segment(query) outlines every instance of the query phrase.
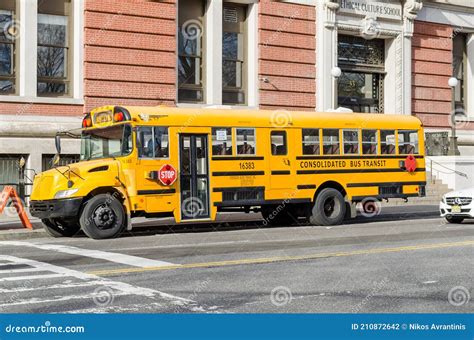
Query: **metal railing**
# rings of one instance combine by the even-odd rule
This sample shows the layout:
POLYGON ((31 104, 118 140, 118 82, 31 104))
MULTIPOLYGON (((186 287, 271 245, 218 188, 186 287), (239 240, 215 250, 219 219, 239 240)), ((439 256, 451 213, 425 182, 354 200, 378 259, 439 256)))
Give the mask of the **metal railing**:
POLYGON ((438 175, 438 178, 440 173, 445 174, 449 174, 447 175, 453 174, 469 179, 469 178, 468 174, 448 167, 442 164, 431 159, 429 159, 430 163, 430 180, 433 185, 435 183, 435 179, 432 172, 436 171, 438 175), (433 164, 434 166, 434 164, 444 169, 445 170, 434 169, 433 164))

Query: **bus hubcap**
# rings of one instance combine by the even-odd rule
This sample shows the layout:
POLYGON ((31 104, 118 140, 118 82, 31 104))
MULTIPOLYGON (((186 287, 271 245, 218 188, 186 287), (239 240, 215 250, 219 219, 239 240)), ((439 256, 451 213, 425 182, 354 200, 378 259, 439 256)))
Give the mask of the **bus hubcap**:
POLYGON ((331 198, 327 200, 326 201, 324 205, 324 212, 327 217, 331 217, 334 212, 336 203, 334 199, 331 198))
POLYGON ((116 218, 114 212, 107 206, 101 206, 95 211, 94 216, 94 221, 97 227, 101 229, 103 229, 110 228, 114 223, 116 218))

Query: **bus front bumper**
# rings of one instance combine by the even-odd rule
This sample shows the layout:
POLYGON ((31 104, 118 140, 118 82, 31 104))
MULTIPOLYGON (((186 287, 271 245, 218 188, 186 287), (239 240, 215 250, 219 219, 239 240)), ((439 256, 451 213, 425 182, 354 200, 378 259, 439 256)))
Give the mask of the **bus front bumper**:
POLYGON ((77 217, 82 204, 83 198, 79 197, 80 198, 57 199, 53 200, 37 201, 30 201, 30 205, 29 209, 32 216, 41 219, 58 218, 62 218, 77 217))

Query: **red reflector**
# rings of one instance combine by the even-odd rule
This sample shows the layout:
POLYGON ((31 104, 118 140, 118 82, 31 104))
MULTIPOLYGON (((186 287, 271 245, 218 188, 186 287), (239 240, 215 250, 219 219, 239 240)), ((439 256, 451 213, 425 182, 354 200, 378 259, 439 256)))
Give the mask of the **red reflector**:
POLYGON ((123 113, 119 112, 120 113, 116 113, 114 116, 114 120, 117 122, 123 121, 124 117, 123 113))
POLYGON ((83 120, 82 124, 83 128, 91 127, 92 126, 92 122, 90 118, 87 118, 83 120))

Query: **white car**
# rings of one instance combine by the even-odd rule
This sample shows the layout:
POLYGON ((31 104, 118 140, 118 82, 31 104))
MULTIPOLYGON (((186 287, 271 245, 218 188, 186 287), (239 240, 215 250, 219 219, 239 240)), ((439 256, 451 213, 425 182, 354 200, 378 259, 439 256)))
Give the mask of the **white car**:
POLYGON ((440 203, 440 211, 441 217, 445 217, 446 220, 450 223, 460 223, 466 218, 474 218, 474 206, 473 202, 474 192, 474 187, 462 190, 450 192, 444 195, 440 203))

